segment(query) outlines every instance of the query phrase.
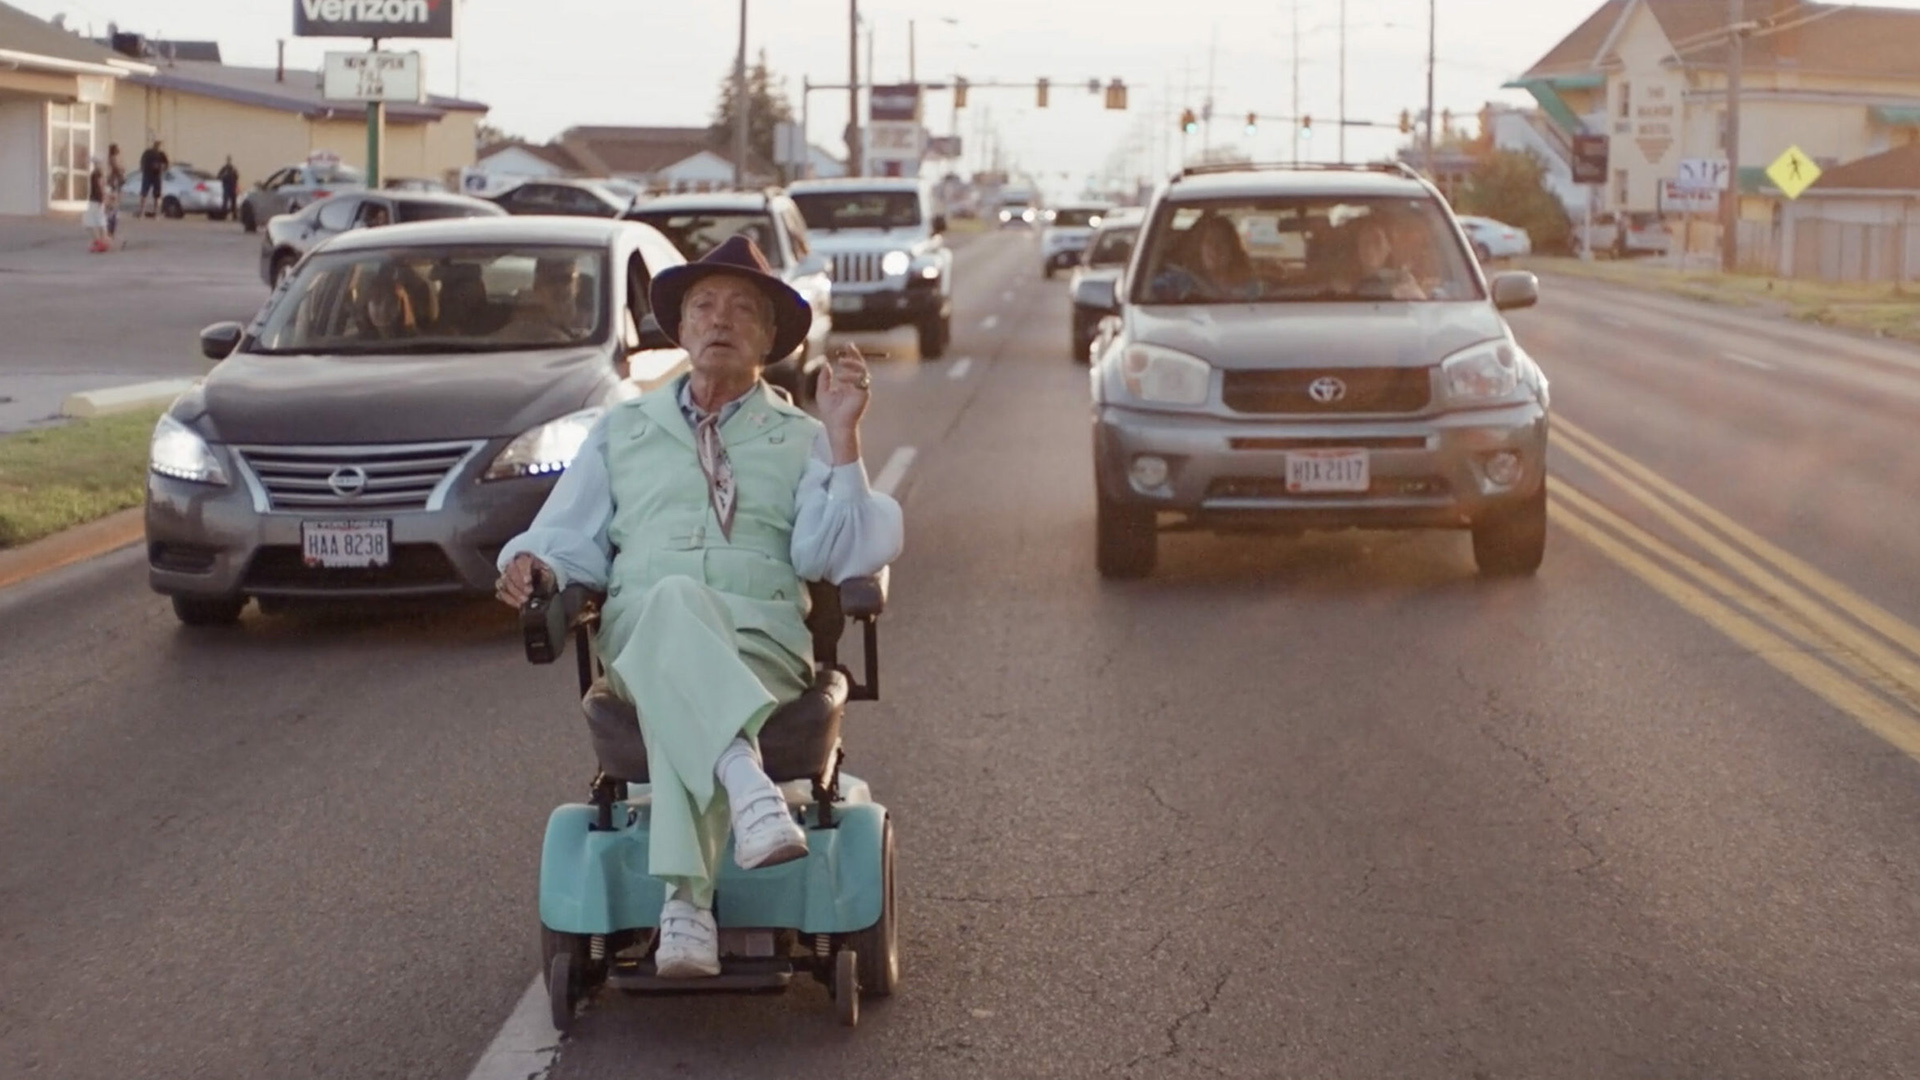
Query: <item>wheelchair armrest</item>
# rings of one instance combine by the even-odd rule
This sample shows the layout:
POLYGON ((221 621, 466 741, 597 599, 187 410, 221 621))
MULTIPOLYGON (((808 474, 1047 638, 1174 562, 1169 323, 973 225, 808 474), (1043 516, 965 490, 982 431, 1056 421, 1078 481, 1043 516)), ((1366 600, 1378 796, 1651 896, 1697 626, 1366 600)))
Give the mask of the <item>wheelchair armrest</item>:
POLYGON ((589 630, 598 623, 598 610, 605 596, 576 583, 558 591, 554 589, 552 580, 548 578, 536 584, 535 592, 521 609, 520 616, 524 647, 529 663, 546 664, 556 661, 564 651, 569 633, 578 630, 589 630))
POLYGON ((890 576, 890 567, 884 567, 874 575, 849 579, 839 584, 840 605, 843 616, 850 619, 869 619, 876 618, 883 614, 886 606, 890 576))

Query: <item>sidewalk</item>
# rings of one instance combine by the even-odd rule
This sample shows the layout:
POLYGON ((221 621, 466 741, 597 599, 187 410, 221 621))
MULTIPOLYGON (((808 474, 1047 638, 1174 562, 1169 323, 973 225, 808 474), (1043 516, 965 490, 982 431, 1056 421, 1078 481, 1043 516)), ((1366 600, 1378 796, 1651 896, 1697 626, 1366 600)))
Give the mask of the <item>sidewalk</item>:
POLYGON ((91 253, 77 219, 0 217, 0 327, 0 433, 56 423, 61 402, 71 393, 202 375, 207 365, 198 352, 198 331, 216 321, 250 319, 269 294, 258 275, 259 237, 243 233, 237 224, 200 220, 137 219, 123 213, 119 235, 127 247, 102 254, 91 253))

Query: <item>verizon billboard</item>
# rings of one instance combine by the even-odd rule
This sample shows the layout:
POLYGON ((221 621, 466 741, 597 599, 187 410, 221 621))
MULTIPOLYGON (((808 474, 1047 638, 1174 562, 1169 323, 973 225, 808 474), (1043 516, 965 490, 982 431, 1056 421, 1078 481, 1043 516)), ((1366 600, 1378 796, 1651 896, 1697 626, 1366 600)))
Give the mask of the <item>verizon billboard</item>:
POLYGON ((453 0, 294 0, 294 34, 305 37, 418 38, 451 39, 454 35, 453 0))

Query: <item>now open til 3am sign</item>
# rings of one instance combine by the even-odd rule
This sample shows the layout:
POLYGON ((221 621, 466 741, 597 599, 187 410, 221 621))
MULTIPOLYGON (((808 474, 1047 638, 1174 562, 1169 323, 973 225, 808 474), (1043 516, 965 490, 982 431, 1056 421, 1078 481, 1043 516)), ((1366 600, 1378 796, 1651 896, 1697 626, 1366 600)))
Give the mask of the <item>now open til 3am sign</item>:
POLYGON ((327 100, 363 102, 423 102, 426 96, 419 52, 328 52, 325 57, 323 95, 327 100))

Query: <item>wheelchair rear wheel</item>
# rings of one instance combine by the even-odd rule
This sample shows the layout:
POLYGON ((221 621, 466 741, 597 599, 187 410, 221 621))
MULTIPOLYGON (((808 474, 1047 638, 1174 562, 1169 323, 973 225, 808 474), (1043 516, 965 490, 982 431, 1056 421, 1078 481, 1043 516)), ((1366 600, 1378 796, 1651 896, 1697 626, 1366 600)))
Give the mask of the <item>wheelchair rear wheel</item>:
POLYGON ((895 905, 894 836, 891 821, 889 817, 882 825, 881 842, 883 904, 880 918, 873 926, 848 936, 846 945, 858 955, 858 981, 861 992, 876 998, 890 996, 896 988, 899 978, 898 939, 895 905))

